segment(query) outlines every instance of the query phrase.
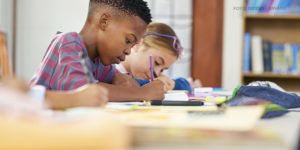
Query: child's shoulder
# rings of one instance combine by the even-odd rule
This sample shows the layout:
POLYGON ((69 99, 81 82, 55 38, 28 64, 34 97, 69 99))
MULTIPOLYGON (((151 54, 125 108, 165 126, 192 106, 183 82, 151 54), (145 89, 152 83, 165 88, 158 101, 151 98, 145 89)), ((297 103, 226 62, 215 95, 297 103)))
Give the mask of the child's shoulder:
POLYGON ((74 42, 81 43, 82 41, 81 37, 80 36, 77 32, 70 32, 62 33, 63 32, 59 33, 54 36, 54 40, 56 40, 60 42, 62 44, 72 43, 74 42))

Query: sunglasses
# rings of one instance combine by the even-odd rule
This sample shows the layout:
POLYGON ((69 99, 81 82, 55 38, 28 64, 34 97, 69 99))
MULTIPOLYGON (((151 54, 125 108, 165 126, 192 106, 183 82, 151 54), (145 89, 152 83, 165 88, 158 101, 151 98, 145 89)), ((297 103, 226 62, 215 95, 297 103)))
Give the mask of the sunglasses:
POLYGON ((183 48, 180 43, 179 39, 175 36, 168 35, 164 34, 156 33, 148 33, 143 36, 145 38, 147 36, 152 35, 164 37, 171 38, 174 40, 173 43, 173 47, 177 52, 180 57, 183 53, 183 48))

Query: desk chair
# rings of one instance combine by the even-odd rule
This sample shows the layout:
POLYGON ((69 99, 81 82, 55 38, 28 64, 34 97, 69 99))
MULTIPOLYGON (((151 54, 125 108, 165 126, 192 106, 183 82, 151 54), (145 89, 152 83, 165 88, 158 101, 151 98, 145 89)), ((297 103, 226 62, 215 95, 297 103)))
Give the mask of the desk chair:
POLYGON ((0 32, 0 77, 11 77, 13 75, 12 70, 10 64, 8 53, 8 50, 5 38, 5 34, 2 32, 0 32))

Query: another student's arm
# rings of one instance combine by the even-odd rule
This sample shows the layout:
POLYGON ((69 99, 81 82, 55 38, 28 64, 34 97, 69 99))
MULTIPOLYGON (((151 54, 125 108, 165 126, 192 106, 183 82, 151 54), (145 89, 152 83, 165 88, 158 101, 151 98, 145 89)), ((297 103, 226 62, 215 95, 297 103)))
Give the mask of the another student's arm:
POLYGON ((160 75, 157 79, 161 80, 162 81, 163 81, 166 86, 167 90, 173 90, 175 86, 175 81, 171 79, 164 75, 160 75))
POLYGON ((164 85, 165 86, 163 82, 159 80, 156 80, 142 87, 134 87, 118 85, 115 85, 103 83, 98 83, 99 85, 104 87, 107 89, 108 93, 109 101, 133 101, 152 100, 160 100, 164 98, 164 93, 167 91, 164 89, 164 85))
POLYGON ((87 85, 75 90, 66 92, 62 91, 47 91, 46 94, 46 103, 48 103, 49 107, 53 109, 61 109, 73 107, 87 106, 88 107, 103 106, 108 100, 108 91, 103 87, 96 84, 89 84, 87 85))

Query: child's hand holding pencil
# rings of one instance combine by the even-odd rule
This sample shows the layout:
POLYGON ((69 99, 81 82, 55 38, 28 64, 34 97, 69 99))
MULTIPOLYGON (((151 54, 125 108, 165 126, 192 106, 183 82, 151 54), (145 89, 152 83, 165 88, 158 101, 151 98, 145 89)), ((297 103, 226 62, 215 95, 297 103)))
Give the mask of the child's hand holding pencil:
POLYGON ((164 75, 162 75, 157 78, 157 79, 162 81, 165 85, 165 89, 166 91, 173 90, 175 86, 175 81, 171 79, 164 75))

